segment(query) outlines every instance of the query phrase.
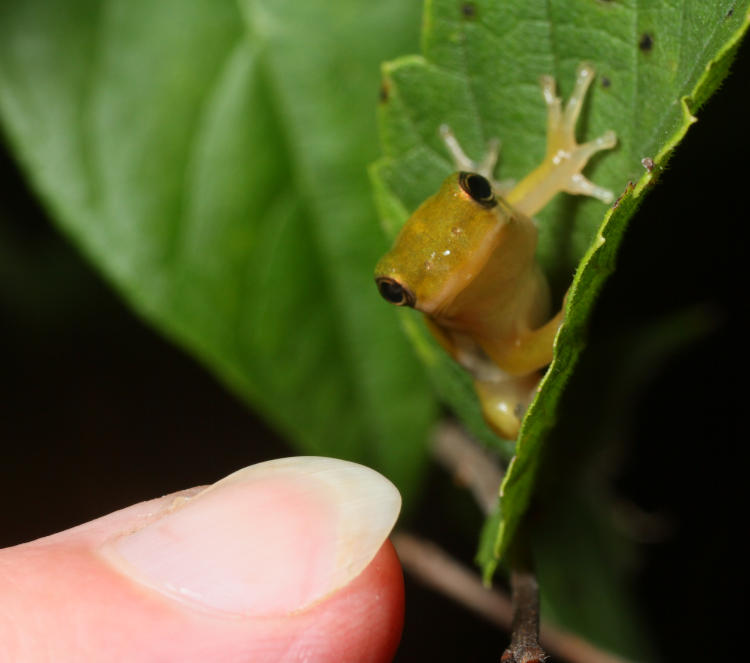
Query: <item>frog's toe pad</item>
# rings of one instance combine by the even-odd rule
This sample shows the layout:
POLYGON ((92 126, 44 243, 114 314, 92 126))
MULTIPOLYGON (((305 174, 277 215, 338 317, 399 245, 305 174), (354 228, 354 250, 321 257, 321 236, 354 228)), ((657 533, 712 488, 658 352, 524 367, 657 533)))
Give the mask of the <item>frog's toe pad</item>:
POLYGON ((580 173, 575 173, 570 177, 568 185, 563 189, 569 193, 593 197, 607 204, 611 203, 614 199, 613 193, 608 189, 596 185, 580 173))

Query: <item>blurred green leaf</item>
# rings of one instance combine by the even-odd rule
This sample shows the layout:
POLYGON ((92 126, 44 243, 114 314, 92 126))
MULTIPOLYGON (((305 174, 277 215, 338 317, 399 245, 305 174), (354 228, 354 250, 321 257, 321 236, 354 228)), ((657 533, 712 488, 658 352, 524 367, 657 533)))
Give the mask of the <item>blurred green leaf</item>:
POLYGON ((365 165, 377 156, 375 109, 379 61, 415 47, 419 7, 392 0, 376 3, 331 0, 300 3, 289 0, 167 0, 156 2, 117 0, 27 0, 0 4, 0 117, 6 135, 37 190, 64 231, 142 315, 205 362, 304 451, 360 460, 384 471, 408 492, 416 484, 424 458, 424 440, 435 410, 430 389, 389 308, 380 301, 372 284, 371 267, 386 246, 371 201, 365 165))

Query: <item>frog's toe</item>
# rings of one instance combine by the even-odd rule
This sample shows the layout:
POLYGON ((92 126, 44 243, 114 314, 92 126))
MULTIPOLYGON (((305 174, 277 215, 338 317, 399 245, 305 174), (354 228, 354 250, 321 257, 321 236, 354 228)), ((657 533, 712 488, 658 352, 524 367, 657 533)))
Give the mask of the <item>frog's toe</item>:
POLYGON ((449 152, 455 167, 459 170, 464 171, 475 172, 476 168, 475 162, 466 155, 451 128, 446 124, 442 124, 439 129, 442 138, 445 145, 449 152))
POLYGON ((591 141, 580 146, 581 149, 585 150, 589 150, 589 154, 587 154, 587 158, 592 154, 596 152, 614 148, 617 143, 616 135, 614 131, 608 130, 601 136, 591 141))
POLYGON ((574 132, 576 124, 582 108, 587 91, 593 80, 595 75, 594 67, 587 63, 583 63, 577 69, 575 83, 573 91, 566 104, 562 123, 568 132, 574 132))
POLYGON ((596 185, 580 173, 576 173, 571 176, 567 185, 564 190, 572 194, 584 195, 593 197, 607 204, 611 203, 614 199, 613 193, 608 189, 596 185))
POLYGON ((559 123, 559 117, 561 106, 561 99, 557 96, 555 79, 551 76, 545 74, 540 77, 540 83, 544 99, 550 113, 556 115, 559 123))
POLYGON ((613 148, 617 142, 615 132, 607 131, 601 136, 591 141, 576 146, 569 157, 571 166, 575 166, 570 173, 567 181, 561 188, 569 193, 590 196, 598 199, 606 203, 612 202, 613 198, 612 192, 593 183, 581 174, 582 170, 595 153, 613 148))
POLYGON ((485 155, 481 161, 475 161, 468 157, 461 146, 451 128, 446 124, 442 124, 439 129, 442 138, 450 154, 454 165, 457 170, 477 173, 494 182, 493 177, 493 172, 498 162, 500 147, 500 141, 496 138, 491 139, 488 143, 485 155))
POLYGON ((499 138, 493 138, 488 141, 487 148, 485 155, 481 162, 477 164, 478 166, 478 173, 493 181, 493 173, 498 161, 501 144, 499 138))

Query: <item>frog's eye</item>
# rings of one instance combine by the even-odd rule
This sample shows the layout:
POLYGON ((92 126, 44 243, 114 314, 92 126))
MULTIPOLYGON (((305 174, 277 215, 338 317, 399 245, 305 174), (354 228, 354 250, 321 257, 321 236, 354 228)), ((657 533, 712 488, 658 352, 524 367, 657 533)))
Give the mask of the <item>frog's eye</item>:
POLYGON ((468 172, 459 172, 459 185, 472 199, 484 207, 489 208, 495 206, 497 202, 494 196, 490 182, 480 174, 468 172))
POLYGON ((386 277, 377 277, 376 283, 381 296, 387 301, 398 306, 414 306, 416 300, 414 294, 407 288, 403 286, 394 279, 386 277))

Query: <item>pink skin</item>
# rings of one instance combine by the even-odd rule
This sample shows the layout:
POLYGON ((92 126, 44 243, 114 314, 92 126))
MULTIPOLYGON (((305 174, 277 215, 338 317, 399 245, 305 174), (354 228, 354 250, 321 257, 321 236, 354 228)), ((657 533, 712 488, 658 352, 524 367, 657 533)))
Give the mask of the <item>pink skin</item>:
POLYGON ((391 661, 398 644, 403 623, 404 598, 402 570, 392 545, 387 540, 365 570, 345 586, 298 613, 269 617, 252 617, 228 615, 202 609, 168 597, 130 579, 118 571, 98 553, 100 545, 115 535, 139 527, 146 517, 173 502, 175 494, 130 507, 72 529, 36 541, 0 551, 0 661, 69 663, 73 661, 142 662, 295 662, 354 661, 365 663, 391 661))

